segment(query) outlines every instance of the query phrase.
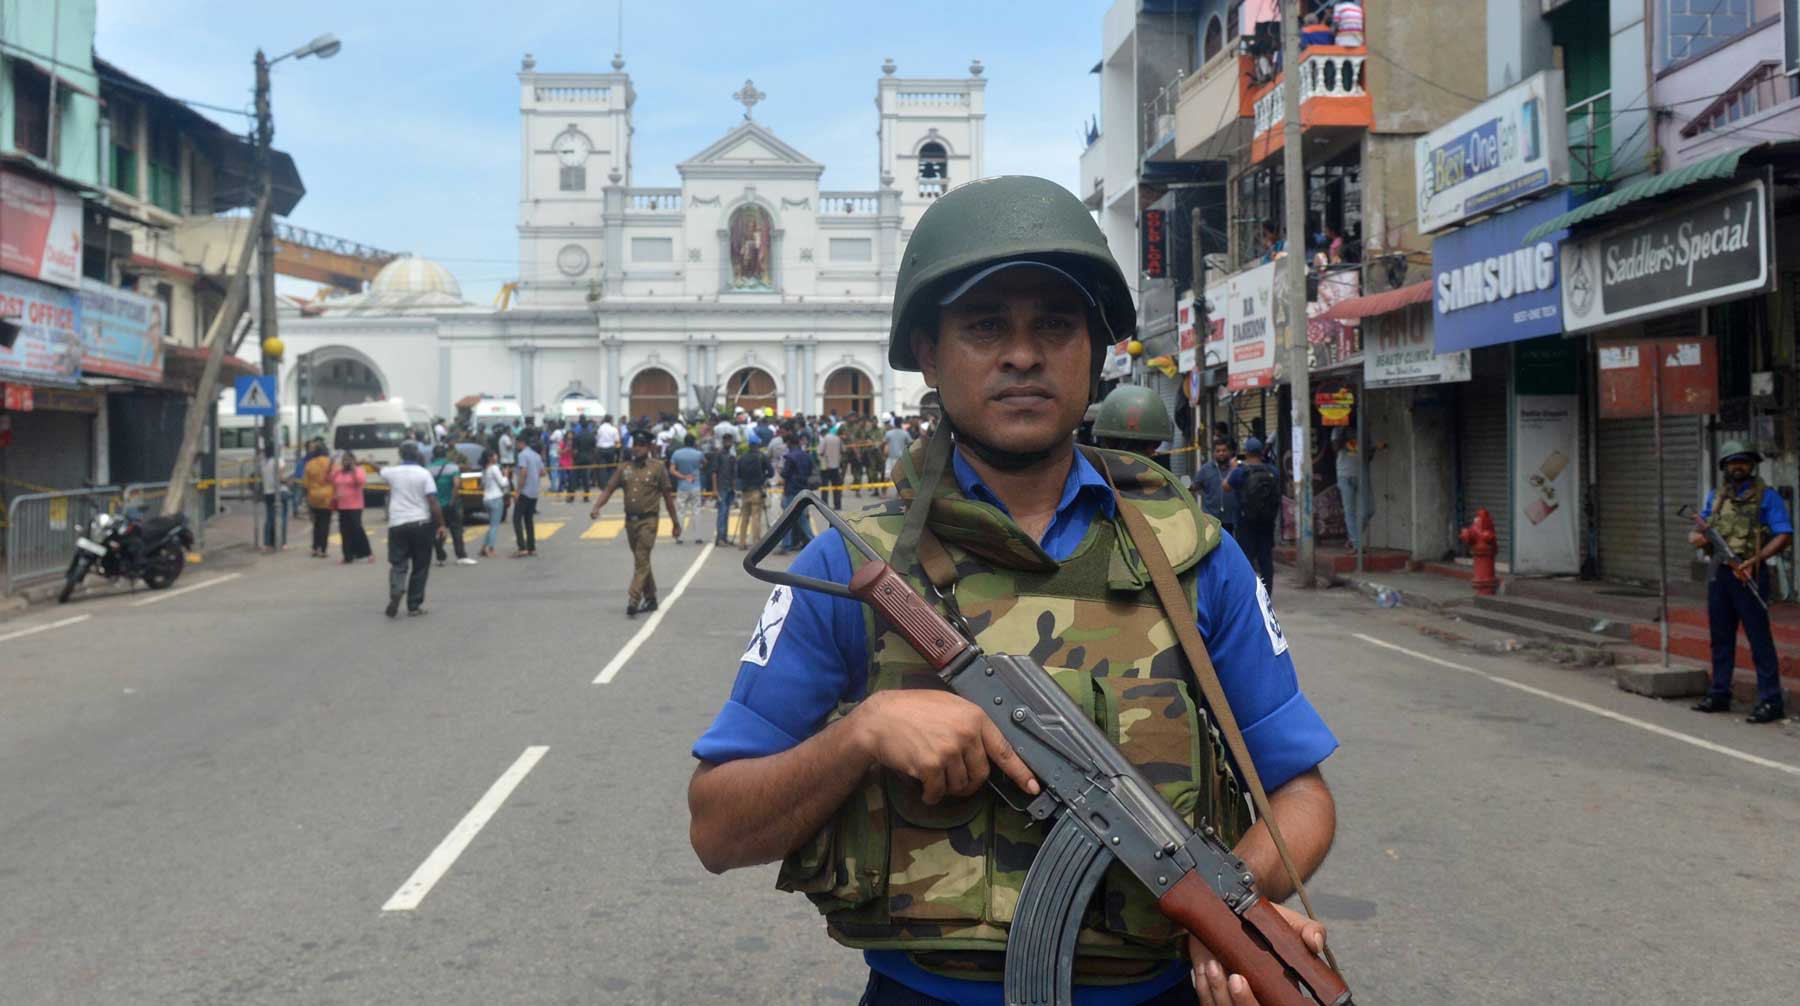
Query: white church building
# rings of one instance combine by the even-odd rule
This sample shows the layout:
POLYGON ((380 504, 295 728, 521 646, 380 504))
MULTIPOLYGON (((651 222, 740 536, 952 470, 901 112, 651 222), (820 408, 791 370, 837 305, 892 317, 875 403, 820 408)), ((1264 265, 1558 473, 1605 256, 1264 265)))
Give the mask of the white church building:
POLYGON ((925 389, 918 374, 890 372, 884 350, 900 255, 918 218, 942 191, 984 174, 985 80, 978 60, 962 78, 902 78, 889 59, 876 83, 879 153, 877 186, 865 191, 821 190, 823 167, 753 118, 762 95, 749 80, 735 96, 744 108, 735 127, 679 165, 680 187, 640 187, 633 184, 634 87, 616 54, 610 73, 542 74, 528 54, 518 75, 520 106, 519 275, 511 304, 503 309, 466 303, 452 273, 425 259, 404 257, 385 267, 366 292, 283 308, 284 392, 293 400, 297 357, 310 353, 315 399, 328 407, 375 397, 399 397, 449 417, 457 400, 476 394, 516 396, 529 414, 572 396, 598 397, 608 411, 641 416, 704 406, 767 406, 799 412, 914 412, 925 389))

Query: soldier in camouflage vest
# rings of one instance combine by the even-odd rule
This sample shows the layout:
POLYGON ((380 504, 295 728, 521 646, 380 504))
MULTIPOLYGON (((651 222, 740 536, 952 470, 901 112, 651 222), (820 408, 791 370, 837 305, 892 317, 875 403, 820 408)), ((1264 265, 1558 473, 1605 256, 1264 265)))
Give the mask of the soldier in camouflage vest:
MULTIPOLYGON (((1692 708, 1709 713, 1730 710, 1730 688, 1737 657, 1737 627, 1741 622, 1756 671, 1758 700, 1746 719, 1752 723, 1776 722, 1786 717, 1779 677, 1779 663, 1767 610, 1752 592, 1752 584, 1766 602, 1772 584, 1766 562, 1788 548, 1794 529, 1781 495, 1754 474, 1763 457, 1746 443, 1732 440, 1723 446, 1719 465, 1726 477, 1706 499, 1702 514, 1740 560, 1733 563, 1718 555, 1708 586, 1708 613, 1711 638, 1712 680, 1708 695, 1692 708)), ((1697 529, 1688 536, 1696 547, 1709 548, 1707 540, 1697 529)))
MULTIPOLYGON (((928 597, 959 613, 985 650, 1032 655, 1112 739, 1178 813, 1220 829, 1277 903, 1290 891, 1266 827, 1251 823, 1240 782, 1119 509, 1130 506, 1148 520, 1192 607, 1178 616, 1195 618, 1302 876, 1321 863, 1336 827, 1332 798, 1317 768, 1337 742, 1298 688, 1285 637, 1245 556, 1168 471, 1139 456, 1075 446, 1073 434, 1096 388, 1103 349, 1135 325, 1126 282, 1078 198, 1044 179, 1010 177, 970 183, 941 197, 918 223, 902 262, 888 352, 895 370, 919 370, 941 398, 942 420, 895 465, 896 499, 852 519, 852 526, 928 597), (925 516, 915 550, 903 532, 911 512, 925 516)), ((779 587, 770 595, 744 655, 731 699, 693 750, 700 763, 690 787, 691 841, 711 871, 782 860, 778 885, 809 897, 837 942, 863 951, 872 971, 862 1002, 871 1005, 998 1002, 1001 964, 1024 878, 1044 834, 984 784, 996 771, 1030 793, 1037 784, 981 710, 945 689, 918 653, 869 610, 845 598, 779 587)), ((1116 1004, 1253 1005, 1247 986, 1156 911, 1153 897, 1118 867, 1104 879, 1082 921, 1075 967, 1078 996, 1116 1004)), ((842 535, 822 533, 791 565, 790 572, 847 584, 855 563, 842 535)), ((1322 950, 1323 928, 1291 915, 1304 941, 1322 950)))

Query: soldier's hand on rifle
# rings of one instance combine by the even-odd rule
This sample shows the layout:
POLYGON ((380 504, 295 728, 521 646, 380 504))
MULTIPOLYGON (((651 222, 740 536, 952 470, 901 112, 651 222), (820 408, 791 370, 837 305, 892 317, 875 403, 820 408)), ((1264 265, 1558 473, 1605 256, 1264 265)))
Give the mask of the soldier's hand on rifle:
POLYGON ((858 721, 860 746, 880 765, 919 780, 926 804, 936 804, 947 795, 962 797, 975 793, 988 780, 991 766, 997 766, 1018 788, 1034 796, 1040 788, 1032 774, 981 708, 951 692, 908 689, 878 692, 859 705, 852 717, 858 721))
POLYGON ((1697 530, 1690 532, 1687 538, 1690 544, 1697 548, 1707 548, 1708 544, 1704 534, 1697 530))
MULTIPOLYGON (((1187 941, 1192 970, 1192 980, 1201 1006, 1259 1006, 1259 1002, 1242 976, 1227 974, 1213 954, 1199 941, 1190 935, 1187 941)), ((1316 955, 1322 955, 1326 944, 1325 927, 1319 923, 1277 904, 1271 906, 1297 933, 1306 947, 1316 955)))
POLYGON ((1754 579, 1756 568, 1754 560, 1745 560, 1729 563, 1734 573, 1740 581, 1749 585, 1754 579))

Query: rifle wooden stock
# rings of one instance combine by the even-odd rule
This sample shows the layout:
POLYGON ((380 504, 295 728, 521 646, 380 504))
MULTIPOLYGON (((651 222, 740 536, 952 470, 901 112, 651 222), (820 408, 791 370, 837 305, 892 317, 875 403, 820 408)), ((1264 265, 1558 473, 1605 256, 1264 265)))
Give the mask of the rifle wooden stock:
POLYGON ((1257 903, 1240 917, 1229 908, 1196 872, 1187 874, 1159 900, 1159 911, 1188 931, 1217 957, 1227 973, 1243 976, 1263 1006, 1312 1006, 1286 971, 1291 967, 1318 996, 1317 1003, 1332 1004, 1349 1001, 1348 989, 1341 977, 1320 961, 1266 899, 1258 898, 1257 903), (1267 948, 1258 942, 1258 937, 1267 942, 1267 948))

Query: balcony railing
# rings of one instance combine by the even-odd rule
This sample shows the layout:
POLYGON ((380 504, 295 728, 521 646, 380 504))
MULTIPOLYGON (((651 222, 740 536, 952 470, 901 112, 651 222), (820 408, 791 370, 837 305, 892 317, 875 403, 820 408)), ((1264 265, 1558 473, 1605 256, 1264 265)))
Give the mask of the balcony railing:
POLYGON ((681 188, 648 188, 627 190, 627 211, 638 212, 678 212, 682 209, 681 188))
POLYGON ((862 215, 875 216, 879 211, 879 194, 874 192, 821 192, 819 199, 819 214, 824 215, 862 215))
POLYGON ((1608 180, 1610 176, 1612 148, 1611 89, 1567 106, 1567 133, 1572 184, 1582 184, 1608 180))
POLYGON ((1145 105, 1141 153, 1147 153, 1173 140, 1176 132, 1176 108, 1179 102, 1183 81, 1187 75, 1186 70, 1178 71, 1174 78, 1162 87, 1145 105))
MULTIPOLYGON (((1366 48, 1360 47, 1318 46, 1305 50, 1299 65, 1299 85, 1303 127, 1326 126, 1368 127, 1373 121, 1371 98, 1366 86, 1366 48)), ((1261 161, 1283 145, 1282 130, 1286 117, 1284 76, 1279 74, 1254 93, 1254 120, 1252 161, 1261 161)))

